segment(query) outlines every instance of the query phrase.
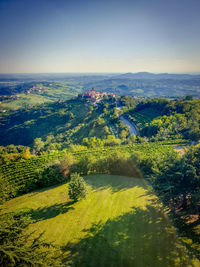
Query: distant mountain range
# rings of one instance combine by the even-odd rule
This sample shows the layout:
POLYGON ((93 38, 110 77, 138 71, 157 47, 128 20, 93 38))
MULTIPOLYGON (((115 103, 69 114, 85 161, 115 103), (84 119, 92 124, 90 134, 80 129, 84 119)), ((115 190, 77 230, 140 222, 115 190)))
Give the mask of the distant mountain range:
POLYGON ((161 73, 157 74, 146 72, 140 72, 136 73, 128 73, 116 75, 99 80, 84 83, 84 91, 92 87, 100 91, 107 91, 119 94, 120 95, 132 95, 150 97, 180 97, 186 95, 192 95, 196 97, 200 97, 200 75, 188 74, 179 74, 161 73))
POLYGON ((127 73, 115 76, 112 78, 123 79, 200 79, 200 73, 199 75, 189 74, 181 74, 163 73, 158 73, 158 74, 147 72, 142 72, 134 73, 128 72, 130 73, 127 73))

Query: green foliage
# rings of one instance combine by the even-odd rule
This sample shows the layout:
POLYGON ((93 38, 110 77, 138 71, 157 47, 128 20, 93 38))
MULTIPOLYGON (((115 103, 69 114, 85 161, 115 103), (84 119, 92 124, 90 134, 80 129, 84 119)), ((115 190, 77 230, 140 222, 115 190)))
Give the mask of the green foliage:
POLYGON ((165 162, 165 165, 161 169, 155 181, 155 188, 163 198, 166 203, 171 206, 172 210, 178 208, 184 211, 182 212, 187 212, 200 215, 199 211, 200 205, 200 198, 198 193, 200 190, 200 147, 199 147, 189 149, 187 153, 183 157, 179 159, 175 159, 172 161, 165 162))
POLYGON ((110 136, 105 141, 105 146, 93 148, 81 147, 80 150, 71 151, 71 153, 65 150, 61 151, 54 151, 38 156, 34 156, 27 160, 8 164, 4 164, 0 166, 0 173, 2 177, 2 182, 8 183, 7 190, 8 199, 24 193, 29 192, 37 188, 40 188, 49 185, 65 182, 70 172, 77 172, 82 174, 95 173, 109 173, 109 168, 107 159, 115 152, 127 152, 131 156, 136 154, 140 151, 139 156, 143 158, 142 165, 136 164, 139 168, 144 168, 144 174, 146 170, 144 166, 146 161, 152 162, 156 162, 156 166, 160 166, 160 162, 164 162, 169 152, 171 155, 176 154, 169 141, 166 143, 160 143, 156 142, 152 143, 136 143, 133 145, 127 145, 107 146, 106 143, 118 142, 114 137, 110 136))
POLYGON ((31 222, 30 218, 22 216, 10 214, 6 214, 1 216, 0 221, 0 266, 11 267, 24 266, 28 266, 32 267, 37 266, 55 266, 57 261, 56 259, 52 259, 48 257, 49 253, 49 249, 52 245, 40 240, 42 233, 36 237, 32 238, 31 234, 24 234, 24 230, 31 222))
MULTIPOLYGON (((39 173, 39 175, 35 186, 40 188, 49 186, 54 185, 61 183, 65 181, 65 178, 59 167, 59 164, 54 164, 46 168, 43 172, 39 173)), ((31 183, 27 185, 30 186, 33 184, 31 183)))
POLYGON ((22 159, 28 159, 32 157, 29 147, 21 146, 7 145, 9 146, 0 146, 0 164, 9 164, 13 162, 19 161, 22 159))
POLYGON ((129 143, 133 145, 136 141, 136 135, 132 134, 129 139, 129 143))
POLYGON ((73 99, 75 100, 62 101, 49 104, 45 104, 38 107, 20 109, 14 113, 9 113, 4 117, 0 118, 1 127, 0 130, 0 144, 4 145, 13 143, 16 145, 31 145, 38 154, 42 150, 49 150, 49 147, 57 149, 59 145, 64 148, 71 143, 71 141, 80 143, 83 138, 88 135, 88 133, 91 129, 91 125, 85 125, 84 123, 92 122, 93 120, 98 118, 97 113, 97 108, 92 111, 92 114, 90 108, 91 104, 86 103, 86 101, 78 99, 73 99))
POLYGON ((119 138, 115 138, 115 136, 113 135, 108 135, 106 139, 103 140, 104 144, 104 146, 119 146, 121 144, 121 140, 119 138))
POLYGON ((131 109, 135 108, 139 101, 138 100, 133 98, 134 97, 128 96, 121 96, 120 100, 122 104, 122 105, 127 107, 127 109, 131 109))
POLYGON ((70 178, 71 178, 69 183, 68 190, 69 197, 75 201, 76 201, 81 198, 86 198, 87 193, 87 189, 86 184, 83 179, 78 173, 73 173, 70 178))
POLYGON ((36 187, 40 187, 38 188, 45 187, 55 185, 61 183, 66 182, 74 163, 75 163, 75 160, 72 154, 68 153, 67 153, 60 159, 62 160, 58 160, 53 164, 52 164, 46 168, 41 172, 39 172, 39 176, 37 180, 36 181, 36 187))
POLYGON ((183 138, 189 139, 197 142, 200 138, 200 101, 196 100, 190 101, 177 100, 169 102, 164 108, 163 111, 164 115, 142 124, 144 126, 141 130, 141 135, 145 136, 152 137, 152 140, 165 140, 183 138))
POLYGON ((70 154, 69 152, 65 154, 62 158, 59 163, 59 169, 63 176, 63 177, 67 177, 72 169, 73 169, 73 165, 77 162, 76 161, 74 157, 71 153, 70 154))
POLYGON ((34 151, 38 154, 44 147, 45 144, 44 143, 41 138, 35 138, 34 140, 33 147, 34 151))
POLYGON ((4 179, 1 175, 0 177, 0 205, 10 198, 11 194, 11 193, 15 193, 12 191, 16 191, 14 189, 14 186, 11 185, 5 177, 4 179))

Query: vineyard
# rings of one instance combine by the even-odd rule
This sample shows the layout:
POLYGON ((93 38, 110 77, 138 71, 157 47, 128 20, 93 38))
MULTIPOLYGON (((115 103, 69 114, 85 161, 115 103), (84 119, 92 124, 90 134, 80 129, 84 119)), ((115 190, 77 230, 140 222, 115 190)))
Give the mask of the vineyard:
POLYGON ((131 112, 128 116, 129 119, 137 124, 138 127, 143 127, 145 124, 150 122, 155 118, 161 115, 161 113, 157 110, 153 108, 146 108, 142 110, 137 112, 131 112))
MULTIPOLYGON (((10 191, 9 194, 11 198, 34 189, 34 181, 36 184, 38 177, 39 173, 43 171, 49 165, 53 164, 56 160, 64 157, 70 151, 66 150, 60 151, 53 151, 50 153, 45 153, 39 156, 35 156, 27 160, 23 160, 10 164, 5 164, 0 167, 0 175, 2 175, 4 179, 16 189, 14 191, 10 191), (33 187, 29 186, 32 185, 33 187)), ((87 149, 70 153, 78 160, 83 156, 90 155, 98 159, 109 155, 115 152, 127 152, 131 155, 139 152, 146 158, 162 158, 170 152, 174 150, 172 146, 173 144, 181 143, 181 139, 174 142, 161 142, 129 145, 124 145, 112 147, 101 147, 94 149, 87 149)))

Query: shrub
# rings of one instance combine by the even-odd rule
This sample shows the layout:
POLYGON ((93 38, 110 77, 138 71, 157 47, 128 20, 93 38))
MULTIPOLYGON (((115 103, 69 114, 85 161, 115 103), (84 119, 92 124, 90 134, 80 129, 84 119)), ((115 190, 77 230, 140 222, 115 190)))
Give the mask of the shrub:
POLYGON ((54 164, 54 165, 47 167, 43 172, 39 174, 39 177, 37 183, 39 187, 44 187, 59 184, 57 183, 61 183, 65 181, 65 178, 62 172, 61 172, 59 164, 54 164))
POLYGON ((66 182, 68 176, 74 163, 75 163, 75 160, 72 154, 68 153, 59 161, 58 160, 54 162, 54 164, 49 166, 41 173, 39 175, 38 183, 39 187, 49 186, 54 185, 61 183, 66 182))
POLYGON ((87 191, 86 184, 83 179, 78 173, 73 173, 71 176, 71 182, 70 180, 68 191, 69 197, 75 201, 76 201, 80 198, 85 198, 87 194, 87 191))

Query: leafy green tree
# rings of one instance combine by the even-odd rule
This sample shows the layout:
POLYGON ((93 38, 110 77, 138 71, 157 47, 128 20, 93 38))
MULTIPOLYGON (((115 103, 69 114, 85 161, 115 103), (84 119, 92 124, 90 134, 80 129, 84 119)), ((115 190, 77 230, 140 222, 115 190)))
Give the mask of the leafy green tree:
POLYGON ((54 248, 52 245, 40 240, 42 234, 38 234, 38 236, 33 238, 30 234, 25 234, 24 229, 32 222, 29 217, 25 216, 10 214, 0 215, 0 266, 10 267, 25 266, 35 267, 36 266, 60 266, 58 260, 52 257, 50 247, 54 248))
POLYGON ((35 138, 34 141, 33 148, 36 152, 37 153, 38 153, 43 149, 45 144, 42 140, 41 138, 35 138))
POLYGON ((32 157, 32 155, 31 155, 29 147, 27 147, 24 152, 23 155, 23 156, 24 159, 28 159, 32 157))
POLYGON ((127 131, 123 129, 120 134, 120 138, 122 139, 126 139, 127 135, 128 137, 128 132, 127 131))
POLYGON ((133 145, 135 142, 136 144, 136 135, 132 134, 129 139, 129 143, 133 145))
POLYGON ((104 139, 104 146, 116 146, 121 144, 121 140, 117 138, 116 139, 114 135, 108 135, 106 139, 104 139))
POLYGON ((171 209, 174 210, 177 208, 182 211, 187 213, 198 214, 199 217, 200 197, 199 198, 200 183, 200 147, 194 148, 192 147, 183 157, 179 159, 175 159, 174 162, 166 162, 160 171, 156 180, 154 184, 155 188, 166 203, 170 205, 171 209))
POLYGON ((75 158, 74 157, 71 153, 67 153, 60 161, 60 163, 59 168, 64 177, 66 177, 70 172, 71 168, 75 162, 75 158))
POLYGON ((85 198, 87 194, 87 189, 86 184, 83 179, 78 173, 73 173, 71 176, 71 182, 70 180, 68 191, 69 197, 75 201, 76 201, 81 198, 85 198))
POLYGON ((40 173, 37 181, 37 185, 40 187, 49 186, 55 185, 61 183, 65 181, 65 178, 59 167, 59 164, 53 164, 55 165, 48 166, 44 171, 40 173))

